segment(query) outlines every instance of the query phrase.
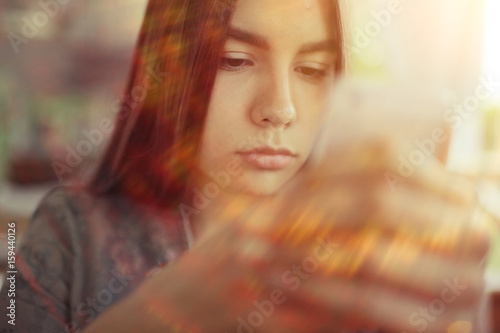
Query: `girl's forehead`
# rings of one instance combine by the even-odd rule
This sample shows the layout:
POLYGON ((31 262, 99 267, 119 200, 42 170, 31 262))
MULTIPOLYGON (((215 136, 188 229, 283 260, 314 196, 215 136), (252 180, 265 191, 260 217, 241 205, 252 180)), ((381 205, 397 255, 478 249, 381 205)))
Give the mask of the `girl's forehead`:
POLYGON ((331 22, 336 19, 332 17, 332 7, 331 0, 237 0, 231 23, 233 27, 267 37, 271 39, 274 37, 278 39, 301 39, 305 41, 331 39, 333 33, 331 22))

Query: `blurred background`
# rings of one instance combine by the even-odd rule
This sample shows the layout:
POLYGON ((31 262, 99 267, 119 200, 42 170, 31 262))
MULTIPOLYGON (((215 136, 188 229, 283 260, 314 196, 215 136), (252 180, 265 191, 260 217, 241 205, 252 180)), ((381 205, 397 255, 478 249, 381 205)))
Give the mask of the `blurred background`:
MULTIPOLYGON (((19 240, 30 216, 44 193, 54 185, 67 184, 89 176, 110 135, 110 129, 102 124, 113 120, 124 86, 134 46, 146 4, 146 0, 39 0, 1 0, 0 8, 0 235, 4 234, 10 221, 17 222, 19 240)), ((500 0, 358 0, 354 1, 344 0, 345 20, 348 34, 347 49, 350 59, 349 69, 352 74, 385 80, 395 78, 412 82, 430 82, 449 106, 449 116, 455 119, 448 166, 453 171, 466 175, 475 181, 482 204, 492 216, 500 217, 500 39, 500 0), (479 86, 483 94, 476 94, 479 86)), ((488 270, 488 289, 500 291, 500 230, 492 225, 493 248, 488 270)), ((6 245, 0 248, 4 259, 6 245)))
POLYGON ((95 0, 45 0, 39 1, 17 0, 1 0, 0 5, 0 212, 1 229, 5 231, 6 221, 15 220, 22 231, 28 218, 45 192, 54 185, 68 184, 77 179, 85 179, 92 172, 97 158, 105 147, 110 131, 108 127, 101 128, 102 122, 112 121, 125 84, 134 46, 145 8, 146 0, 99 1, 95 0))

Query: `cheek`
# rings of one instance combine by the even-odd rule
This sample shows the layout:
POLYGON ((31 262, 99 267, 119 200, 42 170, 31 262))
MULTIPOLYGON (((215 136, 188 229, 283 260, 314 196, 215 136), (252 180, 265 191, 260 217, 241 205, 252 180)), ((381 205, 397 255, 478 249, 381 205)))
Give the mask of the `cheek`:
POLYGON ((321 127, 324 122, 324 117, 326 113, 328 104, 328 100, 331 90, 331 85, 327 84, 317 85, 319 86, 300 84, 295 88, 294 101, 298 116, 297 123, 301 140, 302 145, 311 146, 318 135, 321 127))
POLYGON ((241 132, 243 126, 242 107, 244 94, 240 91, 234 89, 223 79, 217 78, 212 95, 202 136, 200 155, 200 165, 202 170, 213 169, 225 163, 231 153, 236 149, 239 138, 237 134, 241 132))

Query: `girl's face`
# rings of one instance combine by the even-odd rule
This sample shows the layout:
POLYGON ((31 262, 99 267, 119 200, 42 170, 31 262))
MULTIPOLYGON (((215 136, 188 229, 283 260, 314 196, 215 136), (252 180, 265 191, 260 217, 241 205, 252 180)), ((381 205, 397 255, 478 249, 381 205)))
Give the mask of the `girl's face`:
POLYGON ((272 194, 288 181, 303 166, 311 152, 321 124, 321 116, 334 80, 334 67, 337 55, 332 13, 331 0, 238 0, 213 91, 201 144, 200 169, 208 177, 219 177, 230 190, 260 195, 272 194))

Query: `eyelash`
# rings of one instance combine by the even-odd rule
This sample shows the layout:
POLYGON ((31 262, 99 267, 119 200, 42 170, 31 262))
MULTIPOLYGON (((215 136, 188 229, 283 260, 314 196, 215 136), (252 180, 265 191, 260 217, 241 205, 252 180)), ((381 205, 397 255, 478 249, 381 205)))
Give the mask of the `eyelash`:
MULTIPOLYGON (((238 72, 243 70, 249 67, 254 65, 254 62, 248 59, 235 57, 236 58, 226 57, 222 57, 220 64, 220 69, 231 72, 238 72), (231 62, 236 62, 236 64, 231 64, 231 62)), ((295 68, 295 72, 299 73, 306 79, 310 81, 317 82, 323 79, 328 76, 329 72, 329 68, 322 69, 316 68, 309 66, 299 66, 295 68)))
POLYGON ((320 69, 312 67, 304 66, 300 66, 295 69, 296 73, 297 72, 302 75, 303 75, 309 80, 319 81, 327 77, 328 73, 328 69, 320 69), (305 72, 309 71, 309 74, 306 74, 305 72))
POLYGON ((221 60, 220 65, 221 69, 232 72, 237 72, 242 70, 249 66, 253 66, 255 64, 250 60, 242 58, 235 58, 223 57, 221 60), (241 62, 242 64, 238 66, 234 66, 230 65, 231 60, 232 61, 241 62), (247 64, 244 67, 243 64, 247 64))

